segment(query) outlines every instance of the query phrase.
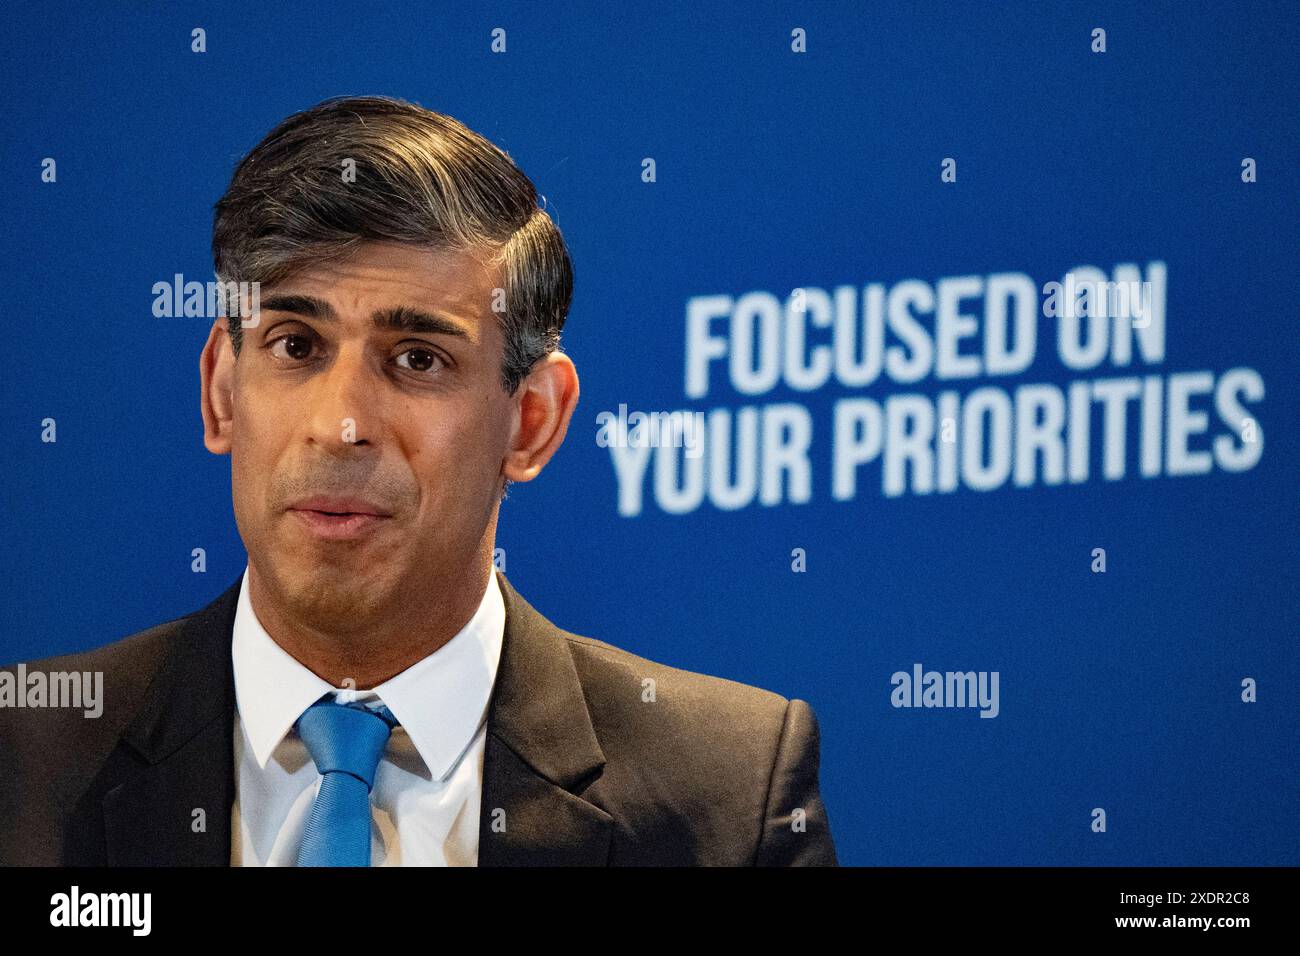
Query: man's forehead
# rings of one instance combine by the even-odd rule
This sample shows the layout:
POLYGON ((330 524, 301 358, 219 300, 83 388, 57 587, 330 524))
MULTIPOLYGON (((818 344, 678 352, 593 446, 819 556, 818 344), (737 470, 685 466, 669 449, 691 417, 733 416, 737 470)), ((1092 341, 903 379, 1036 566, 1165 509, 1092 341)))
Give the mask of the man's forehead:
POLYGON ((348 256, 325 260, 303 267, 282 280, 263 286, 263 294, 293 292, 327 297, 336 310, 347 313, 375 304, 374 299, 383 299, 389 305, 426 306, 456 313, 467 318, 482 318, 493 314, 492 308, 501 269, 484 261, 484 254, 455 250, 440 250, 403 244, 365 243, 348 256))

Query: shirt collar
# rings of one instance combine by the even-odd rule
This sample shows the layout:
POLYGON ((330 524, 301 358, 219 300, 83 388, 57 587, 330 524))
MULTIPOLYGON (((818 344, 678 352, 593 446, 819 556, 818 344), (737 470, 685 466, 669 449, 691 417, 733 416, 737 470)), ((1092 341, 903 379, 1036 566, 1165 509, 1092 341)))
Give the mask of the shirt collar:
MULTIPOLYGON (((408 734, 434 779, 441 779, 450 772, 474 738, 485 716, 500 657, 506 609, 494 569, 476 611, 461 631, 439 649, 372 690, 392 712, 408 734)), ((232 657, 238 714, 259 765, 264 770, 272 754, 306 708, 327 693, 344 691, 319 678, 278 645, 263 628, 250 603, 247 566, 241 584, 233 628, 232 657)), ((357 691, 357 700, 368 695, 357 691)))

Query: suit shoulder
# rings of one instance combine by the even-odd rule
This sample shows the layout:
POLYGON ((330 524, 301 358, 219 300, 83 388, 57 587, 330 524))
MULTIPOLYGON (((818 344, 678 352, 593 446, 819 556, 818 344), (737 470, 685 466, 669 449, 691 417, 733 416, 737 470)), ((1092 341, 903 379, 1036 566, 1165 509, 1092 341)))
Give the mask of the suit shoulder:
POLYGON ((670 689, 681 702, 739 714, 758 712, 781 715, 789 703, 787 698, 770 690, 725 678, 679 668, 650 659, 601 640, 564 631, 563 636, 584 680, 616 686, 623 690, 634 686, 640 698, 642 691, 653 689, 656 694, 661 687, 670 689), (647 678, 654 683, 647 685, 647 678))
MULTIPOLYGON (((23 662, 27 671, 113 671, 125 668, 133 670, 156 659, 184 621, 182 617, 151 626, 94 648, 44 657, 23 662)), ((13 670, 17 664, 4 666, 3 670, 13 670)))
POLYGON ((580 679, 592 724, 606 763, 585 796, 616 819, 619 833, 612 859, 624 864, 749 865, 756 861, 769 817, 781 810, 771 804, 774 785, 785 795, 786 777, 777 773, 783 755, 806 744, 803 704, 761 687, 667 665, 593 638, 562 632, 580 679))
POLYGON ((697 781, 717 771, 719 782, 739 765, 756 774, 751 786, 766 785, 765 771, 771 767, 791 703, 786 697, 764 688, 664 664, 594 638, 562 632, 578 672, 597 735, 608 757, 634 760, 644 766, 664 766, 666 776, 688 769, 697 781))
POLYGON ((104 751, 117 737, 163 665, 184 618, 173 619, 136 632, 96 648, 34 659, 0 667, 15 694, 30 698, 36 686, 48 701, 38 706, 6 706, 0 716, 0 742, 29 773, 44 767, 54 772, 61 764, 59 754, 71 761, 83 761, 89 752, 104 751), (78 706, 66 706, 69 698, 83 702, 78 706), (56 688, 63 705, 56 705, 56 688))

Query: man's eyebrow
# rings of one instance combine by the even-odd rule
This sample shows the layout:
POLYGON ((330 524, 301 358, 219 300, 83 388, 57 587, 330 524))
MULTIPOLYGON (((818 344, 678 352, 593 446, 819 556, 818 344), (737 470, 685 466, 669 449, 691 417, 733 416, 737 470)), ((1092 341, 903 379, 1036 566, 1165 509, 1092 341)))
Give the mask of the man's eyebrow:
POLYGON ((462 325, 446 317, 402 306, 377 312, 372 316, 374 328, 391 331, 452 335, 469 341, 473 338, 462 325))
POLYGON ((260 302, 259 309, 292 313, 327 321, 334 321, 337 317, 329 303, 313 297, 294 294, 274 294, 268 296, 260 302))
MULTIPOLYGON (((372 317, 373 327, 379 330, 434 334, 444 334, 472 340, 472 336, 463 325, 447 317, 404 306, 379 310, 372 317)), ((327 322, 337 321, 337 315, 328 302, 311 296, 295 294, 271 294, 261 301, 259 309, 292 313, 327 322)))

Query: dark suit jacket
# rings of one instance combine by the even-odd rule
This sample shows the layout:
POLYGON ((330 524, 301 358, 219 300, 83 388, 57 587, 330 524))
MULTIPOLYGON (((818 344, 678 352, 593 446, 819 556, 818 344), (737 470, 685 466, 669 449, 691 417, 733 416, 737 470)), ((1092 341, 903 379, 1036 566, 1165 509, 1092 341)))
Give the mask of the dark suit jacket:
MULTIPOLYGON (((564 632, 540 614, 497 571, 507 613, 501 659, 489 706, 479 833, 479 865, 837 865, 818 780, 819 731, 810 705, 759 688, 661 665, 597 640, 564 632), (654 678, 655 701, 642 700, 644 679, 654 678)), ((0 708, 0 865, 230 865, 230 815, 235 789, 232 739, 235 704, 231 652, 232 630, 240 584, 238 579, 218 599, 194 614, 150 628, 98 649, 28 663, 30 671, 103 671, 103 715, 87 719, 80 708, 0 708), (196 810, 202 808, 207 824, 195 832, 196 810)))

